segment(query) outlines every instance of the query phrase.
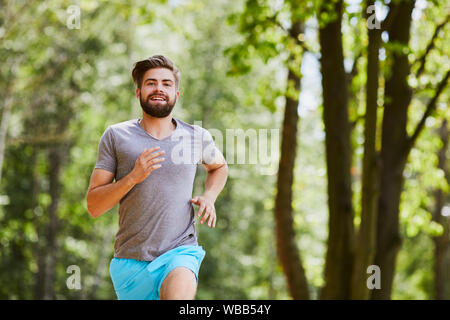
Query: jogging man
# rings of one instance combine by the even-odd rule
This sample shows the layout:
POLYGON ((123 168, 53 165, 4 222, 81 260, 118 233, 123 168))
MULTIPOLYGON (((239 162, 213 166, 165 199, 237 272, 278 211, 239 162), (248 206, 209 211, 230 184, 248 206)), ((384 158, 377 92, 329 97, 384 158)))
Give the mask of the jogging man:
POLYGON ((222 153, 216 148, 210 132, 197 125, 191 125, 172 117, 172 110, 179 96, 180 72, 170 59, 159 54, 134 64, 132 75, 137 87, 135 96, 139 99, 143 112, 142 119, 135 119, 111 125, 104 132, 99 142, 97 162, 91 177, 86 199, 89 213, 95 218, 110 210, 119 202, 119 229, 115 237, 114 256, 110 264, 110 274, 118 299, 194 299, 197 289, 199 268, 205 255, 203 248, 198 245, 194 205, 198 206, 197 216, 210 227, 215 228, 216 222, 215 201, 226 183, 228 168, 222 153), (193 185, 197 164, 203 164, 207 172, 204 194, 192 197, 193 185))

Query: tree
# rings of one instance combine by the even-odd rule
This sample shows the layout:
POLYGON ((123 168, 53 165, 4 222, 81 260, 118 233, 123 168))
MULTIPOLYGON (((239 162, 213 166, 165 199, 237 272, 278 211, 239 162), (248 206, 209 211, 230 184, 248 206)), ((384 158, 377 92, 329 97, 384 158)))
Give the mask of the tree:
POLYGON ((385 76, 386 80, 385 86, 383 122, 382 127, 382 142, 380 154, 381 165, 380 178, 380 194, 378 202, 377 233, 376 253, 374 263, 379 266, 382 271, 381 284, 381 290, 372 291, 372 299, 387 299, 391 296, 396 257, 401 245, 401 239, 399 233, 399 208, 404 179, 403 172, 412 147, 423 129, 426 120, 435 110, 437 101, 447 83, 450 73, 448 69, 437 85, 433 96, 428 102, 424 114, 410 136, 407 132, 408 116, 408 108, 413 97, 412 91, 407 79, 411 74, 411 70, 406 49, 410 40, 411 16, 415 1, 410 1, 390 2, 389 9, 392 22, 388 30, 389 42, 387 55, 392 67, 385 76))
POLYGON ((293 211, 292 206, 293 194, 292 189, 294 178, 294 170, 297 146, 298 111, 301 76, 300 70, 303 53, 306 48, 304 44, 304 24, 307 17, 312 13, 313 9, 309 3, 299 3, 295 1, 285 1, 283 8, 273 8, 269 2, 247 0, 244 11, 240 16, 240 29, 246 36, 245 42, 228 50, 236 70, 241 73, 248 72, 251 68, 246 59, 248 47, 254 48, 266 61, 282 52, 287 53, 288 58, 284 62, 288 71, 287 78, 287 88, 283 94, 285 102, 279 166, 277 178, 277 189, 274 212, 276 224, 275 228, 278 258, 283 269, 290 294, 293 299, 309 299, 309 293, 308 284, 296 241, 293 220, 293 211), (276 49, 277 45, 274 41, 278 36, 283 47, 278 54, 276 49), (291 16, 289 22, 281 17, 285 11, 291 16), (285 28, 285 24, 290 26, 285 28))
MULTIPOLYGON (((364 116, 364 149, 361 211, 361 222, 357 230, 354 224, 353 194, 351 168, 353 153, 351 142, 353 125, 349 119, 349 103, 354 97, 349 92, 349 84, 358 71, 355 58, 351 72, 347 73, 344 67, 345 57, 343 44, 342 21, 345 14, 344 1, 320 1, 317 13, 319 28, 323 98, 323 120, 325 125, 327 170, 328 176, 329 233, 325 269, 325 284, 320 297, 327 299, 367 299, 370 295, 365 283, 367 266, 375 264, 380 267, 382 274, 381 290, 372 291, 372 298, 390 298, 395 264, 395 258, 400 247, 399 220, 399 209, 404 180, 403 173, 410 151, 424 127, 426 119, 435 111, 438 100, 446 87, 449 71, 444 74, 435 86, 426 83, 425 88, 435 88, 434 93, 426 104, 426 109, 411 135, 407 135, 407 126, 412 126, 412 121, 408 122, 407 111, 414 97, 422 101, 421 89, 415 88, 413 94, 407 79, 413 77, 419 78, 423 74, 427 56, 435 47, 436 39, 449 17, 436 26, 432 37, 424 52, 413 65, 419 67, 413 73, 408 58, 412 16, 415 1, 390 1, 388 8, 388 14, 379 26, 368 30, 368 48, 363 50, 362 56, 367 57, 365 91, 366 100, 364 116), (380 128, 377 115, 379 111, 379 82, 384 79, 384 110, 380 128), (383 66, 385 73, 380 72, 379 56, 382 48, 388 57, 383 66), (388 39, 381 41, 383 31, 388 39), (382 141, 377 142, 379 135, 382 141)), ((251 1, 246 5, 255 11, 245 11, 244 17, 251 22, 249 28, 242 30, 254 39, 259 13, 266 6, 260 3, 256 4, 251 1)), ((281 165, 278 177, 283 177, 287 184, 278 183, 278 195, 283 194, 283 190, 289 189, 290 179, 281 165)), ((365 22, 373 21, 374 15, 369 14, 374 2, 368 1, 363 4, 365 22)), ((288 260, 299 275, 304 273, 297 259, 292 256, 284 260, 283 265, 288 265, 288 260)), ((289 212, 289 204, 292 198, 286 197, 278 203, 283 205, 283 212, 289 212)), ((265 25, 271 25, 273 18, 266 14, 265 25)), ((304 7, 316 8, 316 2, 311 2, 304 7)), ((240 68, 244 70, 250 67, 241 62, 240 68)), ((279 255, 283 256, 283 247, 278 247, 279 255)), ((289 271, 284 267, 289 284, 289 271)), ((354 57, 361 56, 357 52, 354 57)), ((248 46, 251 41, 242 46, 248 46)))
MULTIPOLYGON (((367 60, 366 73, 366 108, 364 120, 364 149, 362 187, 361 212, 361 223, 358 231, 356 244, 351 287, 351 298, 360 299, 367 299, 369 296, 369 291, 365 282, 367 268, 372 264, 373 256, 375 252, 376 232, 377 204, 379 190, 378 183, 378 177, 380 164, 376 149, 378 96, 379 82, 379 54, 381 43, 381 30, 375 27, 369 27, 367 31, 368 35, 367 60)), ((370 8, 374 8, 374 1, 367 1, 365 10, 366 14, 365 17, 368 22, 372 17, 370 8)))
POLYGON ((323 95, 323 114, 326 136, 326 151, 328 184, 329 230, 325 271, 326 284, 321 294, 321 299, 347 299, 350 294, 350 281, 354 251, 354 236, 352 194, 350 170, 352 154, 350 140, 350 125, 348 117, 348 96, 347 77, 344 67, 344 59, 341 29, 343 5, 343 1, 337 1, 334 5, 324 1, 320 10, 321 22, 319 35, 321 50, 321 64, 323 95))
MULTIPOLYGON (((442 234, 433 238, 435 247, 434 276, 434 298, 438 300, 444 300, 449 298, 450 289, 448 276, 446 273, 450 266, 446 258, 450 249, 449 226, 448 217, 443 215, 445 199, 448 193, 441 188, 434 191, 435 203, 435 207, 433 211, 433 220, 443 226, 442 234)), ((442 146, 438 154, 438 166, 443 172, 447 183, 450 182, 450 178, 446 154, 448 147, 449 132, 446 118, 438 131, 439 136, 442 142, 442 146)))

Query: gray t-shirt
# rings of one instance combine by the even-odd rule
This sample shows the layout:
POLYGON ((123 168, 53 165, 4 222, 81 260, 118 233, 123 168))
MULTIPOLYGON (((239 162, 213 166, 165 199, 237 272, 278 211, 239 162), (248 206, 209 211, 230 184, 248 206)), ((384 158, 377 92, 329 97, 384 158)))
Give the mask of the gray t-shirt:
POLYGON ((115 181, 119 180, 130 173, 134 167, 137 158, 143 150, 159 146, 159 151, 165 150, 164 159, 161 167, 155 170, 143 181, 135 186, 120 200, 119 211, 119 229, 116 235, 114 249, 114 257, 150 261, 169 250, 182 245, 198 244, 193 204, 188 201, 192 198, 193 184, 198 164, 211 162, 215 154, 215 146, 211 134, 200 126, 188 124, 178 119, 173 118, 172 122, 177 125, 175 131, 167 138, 160 140, 153 137, 143 129, 139 123, 140 119, 135 119, 111 125, 104 132, 99 143, 97 161, 95 167, 107 170, 115 174, 115 181))

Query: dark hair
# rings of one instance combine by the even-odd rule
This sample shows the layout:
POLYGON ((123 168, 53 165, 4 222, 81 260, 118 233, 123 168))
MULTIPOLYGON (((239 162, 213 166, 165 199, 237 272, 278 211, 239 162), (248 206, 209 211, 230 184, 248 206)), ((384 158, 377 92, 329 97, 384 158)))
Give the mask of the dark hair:
POLYGON ((139 61, 134 64, 134 68, 132 72, 133 81, 134 81, 138 88, 141 88, 142 83, 142 79, 146 71, 153 68, 165 68, 171 70, 175 78, 176 86, 177 91, 179 87, 180 76, 180 72, 179 70, 170 59, 162 55, 155 55, 147 59, 139 61))

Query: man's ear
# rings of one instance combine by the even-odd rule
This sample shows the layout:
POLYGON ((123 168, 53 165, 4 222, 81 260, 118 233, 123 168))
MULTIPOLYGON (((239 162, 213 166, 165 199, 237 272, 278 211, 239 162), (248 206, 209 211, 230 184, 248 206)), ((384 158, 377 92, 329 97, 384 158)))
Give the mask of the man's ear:
POLYGON ((140 89, 138 87, 136 90, 136 96, 139 100, 140 93, 140 89))

